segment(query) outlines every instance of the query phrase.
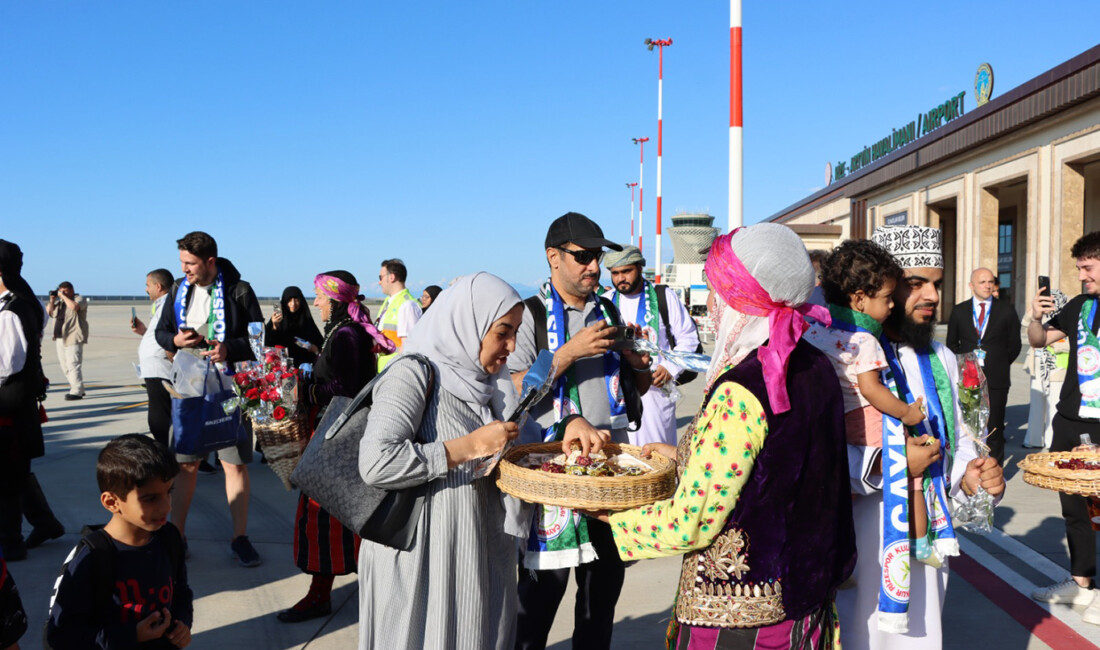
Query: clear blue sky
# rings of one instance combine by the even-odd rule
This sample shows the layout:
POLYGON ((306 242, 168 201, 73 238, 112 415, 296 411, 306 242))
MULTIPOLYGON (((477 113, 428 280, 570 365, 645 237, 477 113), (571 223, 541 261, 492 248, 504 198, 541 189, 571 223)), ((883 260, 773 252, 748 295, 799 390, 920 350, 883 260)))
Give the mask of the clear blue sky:
MULTIPOLYGON (((354 272, 371 295, 380 260, 396 256, 408 262, 413 289, 480 269, 521 285, 536 285, 546 273, 542 244, 548 222, 569 209, 597 219, 611 239, 629 240, 629 183, 638 180, 638 150, 630 138, 650 136, 646 151, 646 254, 652 264, 656 173, 657 53, 644 49, 645 37, 675 39, 665 56, 664 219, 680 211, 709 211, 722 226, 727 219, 728 5, 723 2, 341 2, 119 2, 7 0, 0 3, 0 234, 25 249, 25 275, 40 294, 66 278, 85 294, 141 293, 145 271, 161 266, 179 272, 174 239, 193 229, 207 230, 262 295, 276 295, 289 283, 307 289, 315 273, 340 267, 354 272)), ((967 91, 966 110, 973 110, 973 76, 981 61, 993 64, 996 96, 1097 44, 1095 2, 1001 3, 747 2, 744 7, 745 221, 757 222, 823 186, 825 162, 841 160, 962 90, 967 91)))

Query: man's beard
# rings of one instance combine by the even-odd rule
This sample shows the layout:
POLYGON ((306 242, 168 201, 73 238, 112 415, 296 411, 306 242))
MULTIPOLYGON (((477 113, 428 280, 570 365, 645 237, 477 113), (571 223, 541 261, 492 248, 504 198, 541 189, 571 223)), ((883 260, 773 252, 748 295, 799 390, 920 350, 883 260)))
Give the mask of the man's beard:
POLYGON ((621 293, 627 295, 633 295, 638 292, 641 286, 642 281, 639 277, 639 279, 629 286, 625 287, 616 284, 616 289, 621 293))
POLYGON ((899 305, 890 315, 885 323, 886 327, 899 334, 903 341, 919 351, 931 348, 936 322, 932 319, 925 323, 917 323, 905 314, 904 305, 899 305))

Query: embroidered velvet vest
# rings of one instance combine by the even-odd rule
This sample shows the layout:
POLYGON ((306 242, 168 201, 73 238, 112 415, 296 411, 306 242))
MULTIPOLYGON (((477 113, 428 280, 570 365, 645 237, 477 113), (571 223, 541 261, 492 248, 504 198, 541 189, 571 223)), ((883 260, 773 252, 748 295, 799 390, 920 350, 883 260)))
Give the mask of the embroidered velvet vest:
MULTIPOLYGON (((755 351, 713 383, 712 392, 726 382, 735 382, 748 390, 762 403, 769 431, 734 510, 710 547, 688 554, 684 559, 676 608, 677 620, 688 625, 741 628, 758 627, 801 618, 828 603, 838 586, 853 572, 856 554, 841 394, 836 374, 827 358, 805 341, 800 341, 790 357, 787 381, 791 410, 776 416, 770 407, 761 367, 755 351)), ((684 461, 691 436, 684 436, 679 456, 684 461)))

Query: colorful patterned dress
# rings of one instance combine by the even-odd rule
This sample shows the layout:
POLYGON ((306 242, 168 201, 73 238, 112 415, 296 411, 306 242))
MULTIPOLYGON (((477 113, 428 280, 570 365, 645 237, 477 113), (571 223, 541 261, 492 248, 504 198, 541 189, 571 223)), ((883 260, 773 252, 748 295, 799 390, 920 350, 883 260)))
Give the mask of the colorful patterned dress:
MULTIPOLYGON (((718 379, 700 413, 679 442, 678 459, 682 474, 674 497, 632 510, 613 514, 609 518, 622 559, 633 560, 687 554, 678 594, 693 589, 696 570, 716 573, 739 581, 755 561, 748 533, 727 525, 749 482, 770 432, 765 408, 749 389, 736 382, 718 379)), ((673 624, 669 627, 668 647, 695 650, 755 648, 825 649, 835 647, 837 624, 831 603, 825 603, 802 616, 787 621, 783 610, 780 580, 773 580, 736 610, 756 612, 747 616, 724 614, 725 618, 715 617, 709 625, 692 624, 707 607, 683 603, 683 595, 674 609, 673 624)))

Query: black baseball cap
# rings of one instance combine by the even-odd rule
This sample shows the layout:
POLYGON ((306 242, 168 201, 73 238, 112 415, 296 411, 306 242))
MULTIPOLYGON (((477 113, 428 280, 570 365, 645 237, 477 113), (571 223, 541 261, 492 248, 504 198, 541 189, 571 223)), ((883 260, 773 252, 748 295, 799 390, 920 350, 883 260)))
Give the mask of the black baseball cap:
POLYGON ((585 216, 575 212, 568 212, 552 222, 547 233, 545 241, 545 248, 555 248, 571 242, 585 249, 597 249, 605 247, 615 251, 622 251, 622 246, 606 239, 600 227, 594 222, 585 216))

